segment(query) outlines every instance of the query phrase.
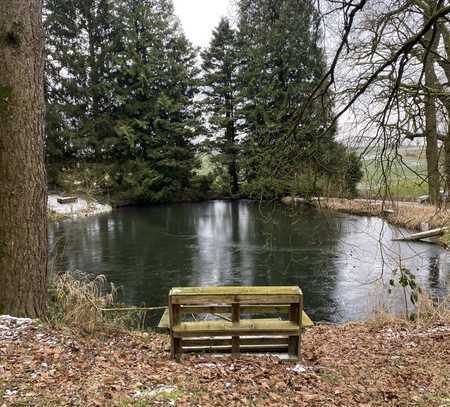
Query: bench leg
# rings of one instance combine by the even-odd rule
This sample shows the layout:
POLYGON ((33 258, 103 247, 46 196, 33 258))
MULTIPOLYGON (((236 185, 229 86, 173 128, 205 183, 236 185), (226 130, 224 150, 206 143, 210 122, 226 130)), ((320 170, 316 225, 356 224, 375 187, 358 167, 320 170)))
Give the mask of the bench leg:
POLYGON ((288 342, 288 352, 290 357, 298 359, 300 358, 300 345, 301 341, 299 336, 290 336, 288 342))
POLYGON ((294 336, 290 336, 288 342, 288 350, 289 356, 300 360, 301 338, 301 332, 302 326, 301 328, 302 320, 301 322, 302 314, 302 303, 297 303, 295 304, 291 304, 289 311, 289 320, 294 323, 299 325, 299 335, 294 336))
POLYGON ((173 348, 173 352, 172 356, 176 361, 180 361, 182 352, 182 348, 181 343, 182 339, 180 338, 173 338, 173 342, 172 346, 173 348))
MULTIPOLYGON (((240 304, 238 303, 233 303, 232 306, 232 322, 238 324, 240 321, 240 304)), ((240 343, 239 336, 233 336, 232 339, 232 356, 235 357, 239 356, 240 352, 240 343)))

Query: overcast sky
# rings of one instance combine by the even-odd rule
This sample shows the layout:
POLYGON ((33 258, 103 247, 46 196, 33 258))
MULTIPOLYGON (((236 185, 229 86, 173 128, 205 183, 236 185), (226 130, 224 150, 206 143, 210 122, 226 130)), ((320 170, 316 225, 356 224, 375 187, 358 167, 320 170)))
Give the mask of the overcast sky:
POLYGON ((206 47, 209 43, 213 30, 218 24, 222 16, 227 16, 232 14, 231 0, 174 0, 175 11, 181 21, 184 31, 194 46, 206 47))

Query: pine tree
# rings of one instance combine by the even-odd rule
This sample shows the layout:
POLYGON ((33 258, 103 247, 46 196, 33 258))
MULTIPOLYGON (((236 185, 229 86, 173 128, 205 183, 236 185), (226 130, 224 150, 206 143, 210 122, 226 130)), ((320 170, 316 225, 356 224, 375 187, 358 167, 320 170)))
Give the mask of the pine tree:
POLYGON ((198 69, 196 65, 196 53, 181 31, 174 13, 172 2, 168 0, 125 0, 119 12, 122 26, 120 51, 116 53, 116 66, 115 77, 118 103, 113 115, 115 132, 123 139, 115 148, 115 159, 123 161, 121 166, 128 169, 117 181, 120 189, 127 191, 134 199, 155 202, 162 202, 180 198, 189 189, 196 161, 192 139, 198 135, 199 121, 194 99, 198 89, 198 69))
POLYGON ((249 193, 254 195, 267 197, 284 194, 289 192, 298 193, 304 184, 311 185, 313 180, 319 176, 325 166, 320 161, 333 141, 333 132, 323 132, 329 123, 328 115, 332 103, 312 105, 300 126, 293 128, 293 119, 304 104, 309 94, 321 78, 326 67, 321 42, 317 11, 312 0, 263 0, 256 2, 249 0, 240 0, 239 5, 239 45, 241 52, 240 86, 243 110, 245 140, 243 144, 245 156, 242 165, 249 193))
POLYGON ((237 80, 239 59, 235 30, 231 28, 229 19, 223 18, 214 32, 209 48, 202 53, 203 62, 202 66, 204 91, 205 98, 204 105, 209 116, 211 145, 213 150, 217 150, 220 163, 227 168, 230 181, 230 192, 234 195, 239 192, 238 163, 237 121, 238 87, 237 80))
POLYGON ((115 41, 117 20, 114 16, 112 0, 76 0, 68 2, 62 2, 58 0, 45 0, 46 52, 47 148, 47 155, 50 161, 70 159, 104 159, 107 152, 105 141, 114 134, 110 123, 110 113, 114 98, 110 74, 113 67, 113 55, 116 45, 115 41))
POLYGON ((159 202, 183 198, 189 191, 196 161, 192 140, 199 132, 198 112, 194 100, 198 87, 197 78, 196 53, 181 31, 170 0, 74 0, 70 2, 47 0, 46 8, 47 46, 47 154, 50 161, 69 160, 98 173, 110 192, 120 194, 119 199, 159 202))

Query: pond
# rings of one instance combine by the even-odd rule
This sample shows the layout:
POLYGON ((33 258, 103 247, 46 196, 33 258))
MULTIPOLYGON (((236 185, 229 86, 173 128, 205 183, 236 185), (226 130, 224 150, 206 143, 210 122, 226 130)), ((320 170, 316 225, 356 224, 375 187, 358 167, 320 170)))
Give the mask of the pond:
POLYGON ((392 242, 392 238, 405 232, 379 219, 338 214, 334 212, 295 208, 274 204, 261 204, 249 201, 212 201, 206 202, 120 209, 95 217, 50 223, 49 241, 56 254, 55 267, 59 270, 79 270, 94 274, 103 274, 120 289, 121 300, 129 305, 166 306, 169 288, 177 286, 253 285, 299 285, 304 291, 305 309, 313 320, 336 322, 364 319, 382 303, 397 313, 405 309, 404 296, 399 287, 389 294, 388 287, 392 272, 401 266, 409 269, 415 274, 420 285, 438 299, 449 292, 450 273, 448 252, 437 246, 425 243, 392 242))

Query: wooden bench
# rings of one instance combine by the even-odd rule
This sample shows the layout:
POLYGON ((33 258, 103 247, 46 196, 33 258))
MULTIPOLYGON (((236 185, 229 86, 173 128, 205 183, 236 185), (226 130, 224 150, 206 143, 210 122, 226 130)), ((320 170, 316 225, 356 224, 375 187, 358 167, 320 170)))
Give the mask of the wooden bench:
POLYGON ((169 329, 171 340, 171 354, 173 358, 178 359, 182 353, 196 351, 204 352, 208 351, 231 352, 234 356, 244 352, 287 352, 290 358, 295 359, 300 358, 303 305, 303 295, 299 287, 290 286, 288 287, 216 287, 194 288, 173 288, 169 294, 169 329), (198 320, 194 315, 207 314, 220 318, 215 320, 198 320), (285 320, 265 317, 266 314, 283 313, 287 316, 285 320), (192 315, 195 320, 186 321, 186 315, 192 315), (246 313, 251 318, 243 318, 246 313), (231 318, 225 315, 230 314, 231 318))
POLYGON ((60 204, 66 204, 75 203, 79 200, 77 199, 79 198, 71 196, 69 197, 59 197, 57 198, 57 202, 60 204))

